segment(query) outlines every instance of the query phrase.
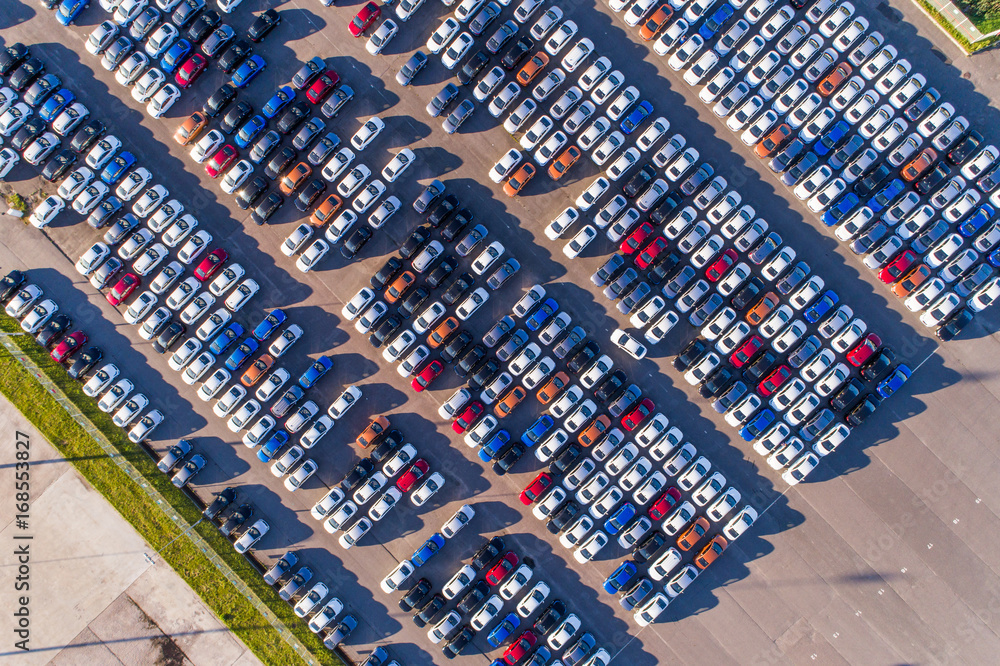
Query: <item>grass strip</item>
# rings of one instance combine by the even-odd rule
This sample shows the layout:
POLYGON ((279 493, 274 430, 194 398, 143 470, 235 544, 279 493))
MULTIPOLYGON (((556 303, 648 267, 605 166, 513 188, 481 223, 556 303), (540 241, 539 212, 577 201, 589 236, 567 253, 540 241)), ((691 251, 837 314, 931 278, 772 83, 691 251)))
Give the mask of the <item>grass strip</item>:
POLYGON ((1000 36, 984 39, 974 43, 969 42, 967 38, 955 28, 953 24, 933 6, 924 0, 914 0, 930 17, 938 23, 942 30, 949 34, 966 52, 969 56, 1000 41, 1000 36))
MULTIPOLYGON (((16 359, 0 346, 0 391, 112 505, 187 583, 231 630, 266 664, 295 664, 303 661, 289 644, 281 639, 277 631, 229 581, 222 577, 206 556, 189 539, 176 539, 181 531, 123 471, 16 359)), ((21 335, 11 338, 93 423, 122 455, 166 498, 177 512, 192 525, 200 519, 200 512, 184 493, 173 487, 142 448, 128 440, 124 432, 112 423, 111 417, 98 409, 94 400, 83 394, 80 384, 69 377, 30 336, 21 335)), ((257 571, 248 561, 234 551, 231 544, 211 523, 203 522, 194 529, 292 632, 318 662, 332 666, 343 666, 344 662, 326 648, 270 586, 266 585, 257 571)), ((0 329, 10 332, 17 323, 5 315, 0 315, 0 329)))

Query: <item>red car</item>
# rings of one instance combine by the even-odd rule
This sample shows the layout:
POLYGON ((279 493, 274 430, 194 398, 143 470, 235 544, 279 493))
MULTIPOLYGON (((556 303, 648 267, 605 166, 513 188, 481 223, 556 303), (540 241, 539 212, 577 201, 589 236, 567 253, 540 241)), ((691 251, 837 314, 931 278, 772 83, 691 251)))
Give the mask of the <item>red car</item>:
POLYGON ((116 306, 119 305, 130 296, 135 289, 141 284, 141 279, 136 275, 132 273, 126 273, 113 287, 106 297, 109 303, 116 306))
POLYGON ((482 402, 475 400, 453 421, 452 427, 454 432, 461 434, 465 432, 484 412, 485 408, 482 402))
POLYGON ((710 265, 706 272, 706 276, 709 282, 716 282, 727 272, 729 268, 733 266, 738 258, 737 252, 733 249, 729 249, 724 252, 722 256, 710 265))
POLYGON ((661 520, 681 499, 681 494, 676 488, 671 487, 662 494, 653 504, 648 511, 649 517, 653 520, 661 520))
POLYGON ((59 363, 65 362, 70 356, 81 348, 88 340, 88 336, 82 331, 78 330, 66 336, 50 354, 51 359, 59 363))
POLYGON ((418 459, 411 464, 397 481, 396 484, 397 489, 404 493, 409 491, 429 470, 429 464, 423 459, 418 459))
POLYGON ((381 16, 381 7, 374 2, 368 1, 352 20, 349 25, 349 29, 352 35, 356 38, 361 37, 371 25, 375 21, 381 16))
POLYGON ((552 485, 553 481, 552 477, 547 472, 541 472, 536 477, 522 492, 519 497, 522 504, 529 505, 533 503, 552 485))
POLYGON ((653 233, 653 227, 649 222, 645 222, 636 229, 621 243, 619 248, 622 253, 626 255, 630 255, 637 250, 640 245, 653 233))
POLYGON ((509 550, 498 563, 491 568, 486 577, 486 582, 492 586, 496 586, 518 563, 519 559, 517 555, 509 550))
POLYGON ((791 375, 791 370, 788 366, 783 364, 778 368, 773 371, 763 380, 758 385, 758 393, 763 397, 768 397, 784 383, 791 375))
POLYGON ((762 337, 755 335, 748 340, 741 344, 730 357, 730 363, 737 369, 741 368, 760 350, 764 343, 762 337))
POLYGON ((199 264, 193 273, 199 281, 204 282, 212 278, 228 259, 228 254, 223 248, 217 248, 208 254, 199 264))
POLYGON ((632 431, 646 419, 650 415, 656 406, 650 398, 645 398, 633 409, 621 419, 622 426, 628 431, 632 431))
POLYGON ((440 361, 435 359, 426 365, 420 372, 411 382, 412 389, 416 392, 421 392, 443 372, 444 366, 440 361))
POLYGON ((847 360, 854 366, 860 366, 872 356, 878 349, 881 345, 881 340, 879 336, 871 332, 865 339, 851 350, 847 355, 847 360))
POLYGON ((648 243, 640 254, 634 259, 636 266, 640 269, 646 269, 668 245, 668 241, 665 237, 661 236, 648 243))
POLYGON ((917 256, 914 251, 907 249, 899 255, 879 272, 878 276, 881 281, 886 284, 892 284, 911 268, 917 260, 917 256))
POLYGON ((213 179, 218 178, 239 156, 238 150, 232 144, 227 144, 219 148, 211 158, 207 162, 205 166, 206 173, 213 179))
POLYGON ((537 641, 535 634, 529 630, 521 634, 514 643, 507 648, 503 654, 503 657, 507 664, 511 666, 523 658, 534 645, 537 641))
POLYGON ((203 73, 207 66, 207 61, 205 57, 198 53, 194 53, 182 64, 175 76, 175 83, 181 88, 188 88, 203 73))
POLYGON ((314 104, 318 104, 322 102, 332 89, 337 85, 340 80, 339 74, 332 70, 328 70, 315 81, 306 92, 306 96, 309 101, 314 104))

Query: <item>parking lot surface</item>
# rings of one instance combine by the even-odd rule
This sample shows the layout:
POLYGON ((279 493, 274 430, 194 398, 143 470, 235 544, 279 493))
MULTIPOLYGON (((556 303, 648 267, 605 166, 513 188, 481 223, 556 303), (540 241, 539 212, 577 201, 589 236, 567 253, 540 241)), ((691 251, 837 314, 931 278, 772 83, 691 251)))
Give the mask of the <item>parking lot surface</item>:
MULTIPOLYGON (((2 267, 31 269, 30 278, 61 305, 169 418, 155 433, 153 447, 163 452, 180 437, 190 438, 209 463, 193 483, 202 498, 231 485, 273 526, 255 552, 266 565, 292 547, 362 622, 345 647, 356 658, 383 644, 401 664, 444 663, 439 651, 377 585, 385 574, 415 551, 464 502, 476 508, 474 521, 418 572, 440 588, 489 535, 503 534, 512 550, 534 561, 536 579, 545 579, 617 661, 645 664, 712 659, 721 662, 986 662, 997 647, 998 576, 995 417, 999 395, 996 309, 979 314, 959 340, 941 346, 796 199, 788 194, 678 76, 603 4, 560 4, 566 14, 661 112, 769 222, 915 372, 909 382, 800 485, 790 489, 668 363, 696 333, 684 320, 642 361, 634 361, 608 344, 609 332, 628 323, 588 280, 613 250, 601 236, 579 258, 569 261, 541 231, 598 173, 591 160, 581 160, 558 185, 540 173, 519 198, 510 200, 484 177, 497 158, 517 143, 481 108, 452 136, 424 113, 425 104, 450 77, 436 57, 408 89, 397 85, 394 74, 450 10, 430 0, 377 58, 347 36, 346 24, 361 4, 330 6, 301 1, 279 4, 284 22, 263 44, 269 67, 244 93, 257 109, 309 58, 320 55, 358 93, 330 125, 345 142, 371 114, 382 117, 387 127, 363 158, 378 171, 399 148, 410 146, 418 161, 390 190, 406 205, 351 262, 332 250, 313 273, 303 274, 276 248, 302 219, 289 201, 266 226, 257 227, 171 138, 177 124, 225 80, 214 66, 182 97, 164 120, 151 120, 82 46, 84 38, 106 16, 96 3, 69 29, 36 4, 16 3, 0 35, 4 45, 24 41, 127 143, 132 151, 263 287, 237 319, 250 329, 269 308, 281 307, 306 334, 280 363, 295 377, 319 354, 330 354, 335 367, 309 394, 324 410, 348 384, 361 387, 363 399, 310 454, 320 469, 298 493, 287 492, 166 363, 71 266, 98 237, 75 213, 64 214, 44 232, 9 225, 2 238, 2 267), (443 181, 523 266, 468 323, 480 335, 532 285, 539 282, 615 361, 761 514, 754 526, 651 626, 641 629, 600 586, 626 554, 613 540, 593 562, 580 565, 514 497, 541 468, 530 454, 506 477, 495 476, 435 412, 461 381, 447 370, 431 389, 416 395, 341 314, 341 308, 422 220, 407 206, 433 177, 443 181), (359 460, 354 438, 374 414, 384 414, 447 481, 440 493, 419 510, 406 502, 381 521, 358 546, 346 551, 309 516, 311 506, 359 460)), ((863 9, 867 17, 985 132, 997 113, 950 64, 939 61, 895 10, 863 9)), ((516 436, 538 417, 540 406, 530 398, 502 425, 516 436)), ((454 663, 482 663, 499 655, 480 635, 454 663)), ((23 194, 44 183, 24 163, 7 179, 23 194)), ((250 0, 226 20, 241 32, 265 5, 250 0)))

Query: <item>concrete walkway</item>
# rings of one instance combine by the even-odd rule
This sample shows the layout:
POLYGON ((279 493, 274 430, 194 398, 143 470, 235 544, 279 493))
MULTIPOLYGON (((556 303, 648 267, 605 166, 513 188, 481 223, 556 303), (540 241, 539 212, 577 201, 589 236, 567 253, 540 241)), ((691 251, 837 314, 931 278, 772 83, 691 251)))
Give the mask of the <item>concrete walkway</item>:
MULTIPOLYGON (((964 13, 960 10, 958 6, 950 0, 926 0, 926 2, 935 8, 941 15, 947 19, 956 30, 966 39, 971 43, 980 41, 988 36, 981 32, 964 13)), ((914 3, 923 10, 922 6, 914 0, 914 3)), ((951 35, 945 33, 950 39, 951 35)))

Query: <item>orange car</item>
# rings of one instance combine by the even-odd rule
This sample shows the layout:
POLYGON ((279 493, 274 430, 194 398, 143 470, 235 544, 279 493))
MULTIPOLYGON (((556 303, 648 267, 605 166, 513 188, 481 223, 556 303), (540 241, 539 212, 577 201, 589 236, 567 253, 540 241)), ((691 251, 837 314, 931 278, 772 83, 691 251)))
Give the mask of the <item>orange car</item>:
POLYGON ((788 124, 784 123, 772 131, 759 142, 755 149, 756 154, 762 158, 772 157, 791 135, 792 131, 788 124))
POLYGON ((658 32, 673 16, 673 11, 671 7, 668 3, 664 3, 654 11, 640 29, 639 36, 645 41, 649 41, 653 40, 658 32))
POLYGON ((574 145, 570 145, 557 157, 549 167, 548 172, 549 176, 554 180, 559 180, 577 161, 581 157, 582 153, 578 147, 574 145))
POLYGON ((369 424, 357 438, 355 443, 364 448, 370 446, 389 428, 390 423, 388 419, 381 415, 377 415, 371 419, 369 424))
POLYGON ((522 68, 516 76, 518 83, 523 86, 527 85, 539 75, 549 62, 549 58, 547 54, 540 51, 533 56, 522 68))
POLYGON ((516 197, 524 187, 534 176, 536 172, 535 167, 528 163, 525 163, 510 177, 503 187, 504 191, 509 197, 516 197))
POLYGON ((509 415, 523 399, 527 394, 526 390, 520 386, 515 386, 505 392, 494 409, 494 415, 498 418, 503 418, 509 415))
POLYGON ((832 94, 851 74, 854 70, 849 63, 841 63, 817 85, 817 89, 822 96, 826 97, 832 94))
POLYGON ((918 178, 932 166, 937 159, 937 153, 933 148, 927 147, 921 152, 901 170, 901 177, 908 182, 912 182, 918 178))
POLYGON ((758 325, 773 309, 778 304, 779 300, 778 296, 772 292, 766 292, 755 304, 746 315, 746 321, 750 324, 754 326, 758 325))
POLYGON ((542 405, 547 404, 553 400, 569 383, 569 378, 566 373, 560 371, 553 376, 536 394, 537 399, 542 405))
POLYGON ((393 304, 403 297, 415 282, 415 275, 409 271, 404 271, 386 288, 385 295, 386 303, 393 304))
POLYGON ((281 179, 279 187, 282 193, 288 196, 292 195, 295 191, 305 183, 307 178, 312 174, 312 168, 307 162, 299 162, 284 176, 281 179))
POLYGON ((687 551, 694 547, 703 536, 708 532, 710 525, 709 521, 703 517, 699 517, 690 524, 690 525, 679 537, 677 541, 678 546, 682 551, 687 551))
POLYGON ((434 330, 428 335, 428 344, 432 349, 437 348, 443 344, 458 330, 459 322, 455 317, 449 317, 436 326, 434 330))
POLYGON ((175 132, 174 139, 180 145, 185 146, 193 142, 208 124, 208 118, 203 112, 195 112, 184 121, 175 132))
POLYGON ((252 386, 262 379, 264 375, 274 363, 274 358, 267 354, 263 354, 248 368, 241 378, 241 382, 244 386, 248 387, 252 386))
POLYGON ((583 431, 578 438, 578 442, 581 446, 586 447, 590 446, 600 438, 611 426, 611 420, 607 415, 601 414, 594 419, 583 431))
POLYGON ((342 198, 335 194, 329 194, 321 203, 310 217, 309 223, 315 227, 322 227, 337 213, 343 204, 342 198))
POLYGON ((718 535, 709 542, 699 553, 694 560, 695 565, 702 570, 706 568, 720 556, 725 550, 728 544, 726 539, 722 536, 718 535))
POLYGON ((909 270, 906 274, 893 285, 892 290, 895 296, 899 298, 905 298, 928 279, 932 273, 931 269, 924 264, 919 264, 909 270))

